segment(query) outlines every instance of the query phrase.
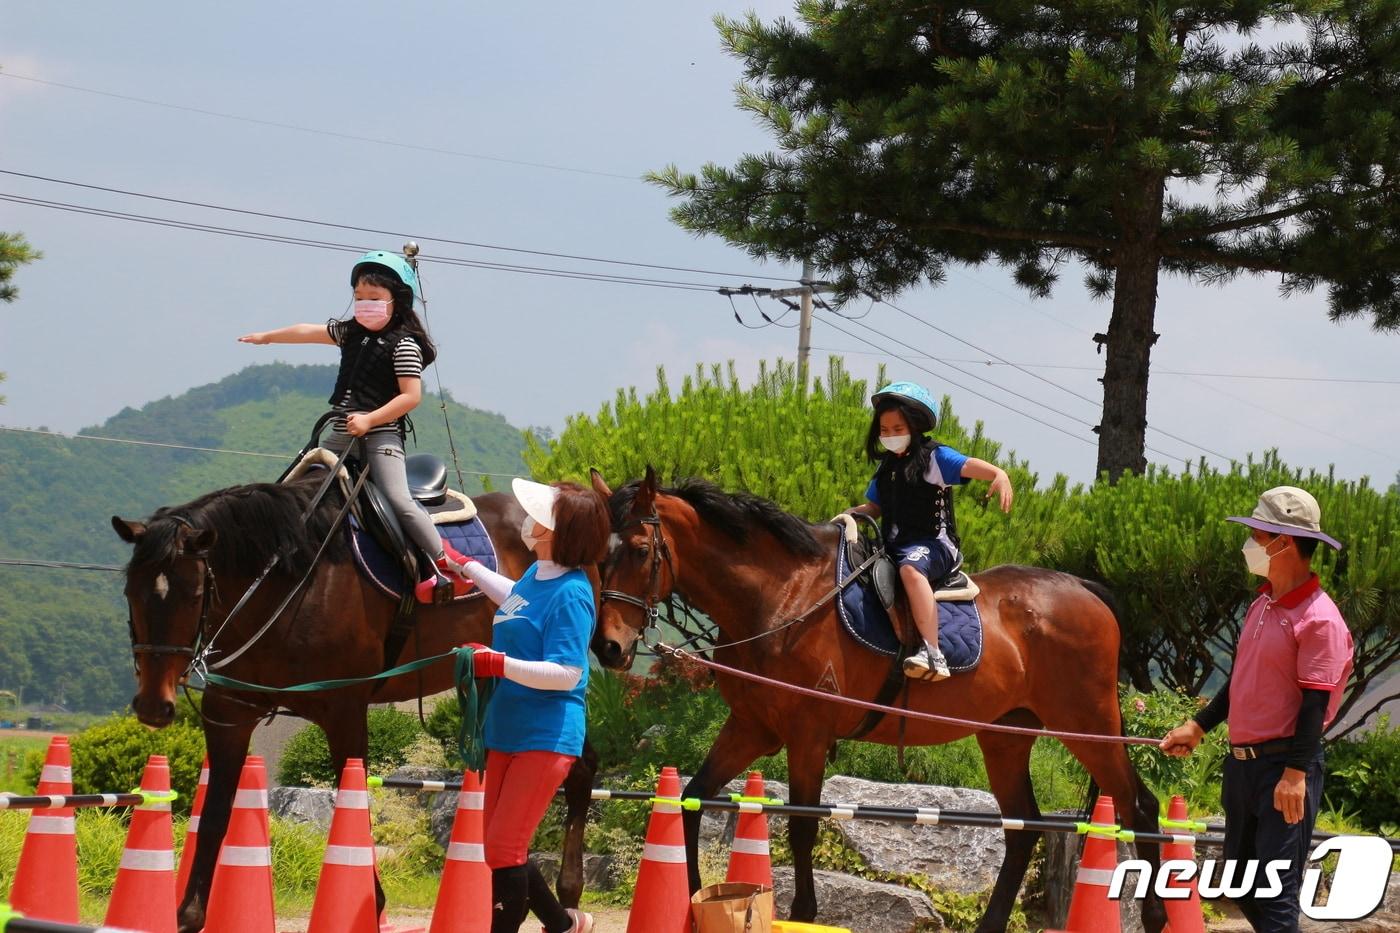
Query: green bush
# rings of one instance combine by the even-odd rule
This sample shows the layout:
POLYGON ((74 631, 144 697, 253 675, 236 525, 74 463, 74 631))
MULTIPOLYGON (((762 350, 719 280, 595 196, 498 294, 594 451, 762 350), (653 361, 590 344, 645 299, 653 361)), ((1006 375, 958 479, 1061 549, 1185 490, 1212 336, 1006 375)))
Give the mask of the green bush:
MULTIPOLYGON (((1221 812, 1221 783, 1225 758, 1229 749, 1227 728, 1222 726, 1209 733, 1189 756, 1181 759, 1164 755, 1154 746, 1128 745, 1129 756, 1142 779, 1165 805, 1173 795, 1183 795, 1192 814, 1212 814, 1221 812)), ((1180 691, 1163 689, 1150 693, 1129 692, 1122 699, 1124 733, 1129 736, 1159 738, 1194 716, 1204 705, 1204 700, 1189 696, 1180 691)))
MULTIPOLYGON (((403 765, 411 748, 423 732, 415 716, 392 709, 371 709, 368 714, 368 744, 369 754, 366 766, 370 774, 385 774, 403 765)), ((340 777, 334 771, 325 734, 318 726, 310 725, 296 733, 284 748, 278 771, 278 781, 285 785, 333 785, 340 777)))
MULTIPOLYGON (((70 738, 74 792, 79 794, 125 792, 139 786, 149 755, 165 755, 169 760, 172 787, 179 795, 173 806, 176 812, 189 813, 205 752, 204 738, 197 719, 190 714, 179 716, 173 724, 161 730, 150 730, 131 715, 112 715, 70 738)), ((46 752, 37 750, 27 757, 21 776, 30 786, 36 786, 46 752)))
POLYGON ((1370 831, 1390 835, 1400 833, 1400 726, 1392 727, 1388 715, 1382 714, 1374 727, 1352 739, 1329 744, 1326 750, 1324 792, 1331 807, 1351 814, 1370 831))

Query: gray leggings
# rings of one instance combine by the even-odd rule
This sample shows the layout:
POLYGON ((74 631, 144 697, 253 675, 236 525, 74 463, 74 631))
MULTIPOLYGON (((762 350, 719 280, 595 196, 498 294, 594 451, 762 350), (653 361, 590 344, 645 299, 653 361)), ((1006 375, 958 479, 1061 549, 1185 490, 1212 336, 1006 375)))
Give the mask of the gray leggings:
MULTIPOLYGON (((444 555, 441 539, 428 513, 410 494, 406 478, 404 446, 396 432, 372 432, 364 438, 371 478, 389 502, 404 532, 430 555, 436 558, 444 555)), ((336 430, 322 441, 322 446, 338 455, 349 445, 353 438, 336 430)))

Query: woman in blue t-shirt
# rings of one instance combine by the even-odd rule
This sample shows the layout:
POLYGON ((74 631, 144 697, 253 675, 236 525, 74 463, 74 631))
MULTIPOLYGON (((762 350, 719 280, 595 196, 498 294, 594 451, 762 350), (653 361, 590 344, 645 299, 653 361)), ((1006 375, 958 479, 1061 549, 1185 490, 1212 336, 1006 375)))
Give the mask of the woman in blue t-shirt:
POLYGON ((871 397, 874 410, 865 445, 867 457, 879 465, 866 491, 867 502, 848 511, 880 518, 885 545, 891 559, 897 563, 912 617, 925 644, 902 663, 905 676, 923 680, 943 680, 951 675, 938 643, 938 615, 933 589, 961 565, 961 557, 952 508, 953 488, 972 479, 990 480, 989 495, 997 497, 1003 512, 1009 512, 1014 494, 1007 472, 993 464, 967 456, 927 436, 937 424, 937 410, 927 389, 909 381, 887 385, 871 397))
POLYGON ((484 807, 485 860, 492 871, 493 900, 492 933, 514 933, 525 919, 527 908, 541 921, 546 933, 590 933, 594 920, 586 913, 562 908, 529 855, 527 844, 583 746, 589 645, 596 620, 593 588, 583 566, 603 560, 608 547, 610 524, 606 500, 596 492, 571 483, 545 485, 516 478, 512 489, 527 514, 520 536, 538 558, 517 582, 469 560, 464 571, 499 607, 493 621, 492 648, 476 646, 476 676, 501 678, 486 713, 484 742, 488 750, 484 807))

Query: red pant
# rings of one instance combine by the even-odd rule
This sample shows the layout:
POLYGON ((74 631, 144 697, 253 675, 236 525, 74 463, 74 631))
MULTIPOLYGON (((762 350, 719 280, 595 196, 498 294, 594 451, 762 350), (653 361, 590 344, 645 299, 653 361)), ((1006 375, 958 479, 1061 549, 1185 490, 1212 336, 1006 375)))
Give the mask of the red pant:
POLYGON ((488 867, 495 869, 524 865, 527 861, 529 844, 538 825, 573 764, 575 757, 547 751, 508 753, 491 750, 488 755, 485 780, 484 821, 485 857, 488 867))

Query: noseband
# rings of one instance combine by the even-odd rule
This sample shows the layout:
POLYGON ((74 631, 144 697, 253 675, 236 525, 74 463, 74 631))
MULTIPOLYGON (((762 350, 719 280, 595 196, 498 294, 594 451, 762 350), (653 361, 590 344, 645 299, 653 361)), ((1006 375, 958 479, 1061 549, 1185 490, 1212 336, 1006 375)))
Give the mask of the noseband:
MULTIPOLYGON (((134 620, 131 614, 129 601, 128 625, 132 641, 134 660, 142 656, 180 656, 194 659, 198 643, 203 637, 212 602, 216 592, 216 584, 207 549, 188 552, 178 549, 175 557, 187 557, 201 561, 203 566, 203 574, 200 615, 197 628, 196 645, 184 646, 136 643, 134 620)), ((191 522, 179 514, 166 516, 192 531, 196 530, 191 522)))
MULTIPOLYGON (((661 594, 661 572, 663 561, 674 586, 675 573, 670 550, 661 528, 661 519, 653 506, 653 513, 634 522, 650 528, 650 553, 651 561, 649 593, 643 598, 606 587, 606 579, 600 596, 603 601, 611 600, 624 603, 642 609, 645 614, 645 622, 641 631, 643 635, 656 628, 660 614, 661 594)), ((669 602, 670 595, 664 601, 669 602)))

